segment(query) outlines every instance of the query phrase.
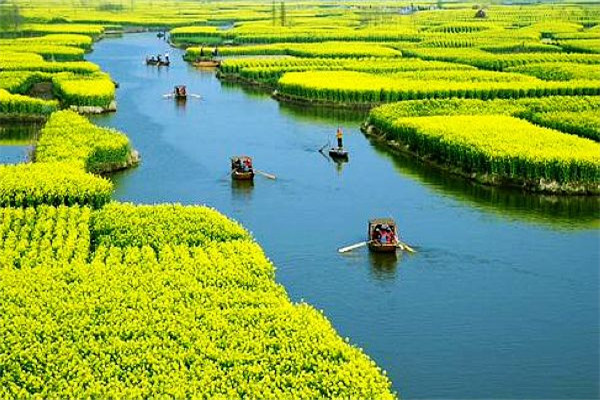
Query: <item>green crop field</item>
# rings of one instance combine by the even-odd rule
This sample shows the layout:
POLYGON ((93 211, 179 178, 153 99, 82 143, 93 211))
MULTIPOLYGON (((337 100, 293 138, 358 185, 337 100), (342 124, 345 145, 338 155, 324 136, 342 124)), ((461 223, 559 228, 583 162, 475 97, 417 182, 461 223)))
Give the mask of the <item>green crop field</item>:
MULTIPOLYGON (((481 10, 460 6, 442 12, 435 10, 414 11, 414 4, 406 14, 369 9, 345 10, 334 16, 294 17, 292 11, 288 16, 292 22, 282 23, 273 10, 271 21, 241 21, 223 32, 213 27, 179 27, 172 30, 171 35, 173 41, 187 47, 186 60, 195 62, 201 50, 208 54, 214 47, 215 38, 222 42, 218 50, 222 58, 219 75, 224 79, 260 84, 272 88, 280 100, 329 106, 370 108, 385 103, 426 99, 450 100, 456 98, 480 100, 596 96, 600 94, 600 59, 597 54, 599 37, 600 8, 592 6, 563 5, 555 7, 540 5, 522 8, 494 5, 481 10), (201 46, 202 38, 211 38, 201 46)), ((590 116, 577 119, 574 115, 562 113, 557 101, 557 109, 548 108, 542 113, 521 111, 517 117, 570 134, 596 139, 595 107, 589 112, 590 116)), ((465 106, 464 115, 478 114, 477 110, 465 106)), ((376 118, 381 128, 381 113, 376 118)), ((591 189, 597 193, 595 182, 591 189)))
POLYGON ((174 397, 341 398, 392 398, 388 381, 368 357, 338 336, 324 316, 307 304, 292 304, 281 286, 274 282, 274 269, 260 248, 240 226, 210 209, 175 205, 143 206, 113 203, 96 212, 81 206, 2 208, 2 232, 0 236, 2 333, 3 344, 11 344, 12 352, 2 352, 2 363, 13 372, 0 376, 2 397, 74 395, 108 397, 169 395, 174 397), (45 359, 44 365, 29 369, 39 359, 45 359), (98 319, 98 306, 106 317, 98 319), (43 345, 49 339, 56 344, 50 346, 43 345))

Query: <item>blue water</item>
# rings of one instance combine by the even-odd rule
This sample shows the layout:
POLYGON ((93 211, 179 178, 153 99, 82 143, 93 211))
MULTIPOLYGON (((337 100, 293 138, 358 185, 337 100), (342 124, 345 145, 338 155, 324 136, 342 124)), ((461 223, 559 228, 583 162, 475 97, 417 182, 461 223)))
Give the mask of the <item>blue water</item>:
POLYGON ((166 51, 166 45, 152 34, 137 34, 101 41, 88 59, 101 65, 120 85, 117 93, 118 113, 94 118, 95 122, 124 130, 143 157, 140 167, 114 176, 118 200, 148 203, 169 202, 210 205, 244 224, 253 233, 277 267, 277 280, 285 286, 293 301, 302 299, 323 310, 340 334, 366 351, 388 374, 403 399, 465 399, 478 398, 590 399, 599 397, 599 308, 600 218, 597 199, 538 196, 479 186, 434 170, 404 156, 396 156, 368 140, 358 129, 364 115, 323 109, 304 109, 280 104, 266 94, 219 82, 212 71, 199 71, 181 61, 181 51, 170 49, 173 65, 166 70, 143 66, 144 55, 166 51), (375 256, 364 249, 340 256, 335 249, 365 239, 367 219, 381 216, 395 216, 404 239, 419 248, 417 255, 375 256), (275 181, 257 176, 253 186, 232 184, 228 174, 230 155, 245 154, 253 155, 256 168, 278 175, 275 181), (330 140, 338 126, 342 126, 351 156, 348 164, 336 165, 315 151, 330 140), (189 92, 203 96, 180 104, 162 97, 178 84, 186 84, 189 92))

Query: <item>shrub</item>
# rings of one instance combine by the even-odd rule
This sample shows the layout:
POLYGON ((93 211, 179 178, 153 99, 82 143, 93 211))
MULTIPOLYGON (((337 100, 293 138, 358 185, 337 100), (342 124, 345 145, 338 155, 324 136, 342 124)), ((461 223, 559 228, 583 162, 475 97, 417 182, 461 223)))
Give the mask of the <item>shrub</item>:
POLYGON ((0 206, 13 206, 17 207, 34 206, 42 204, 55 205, 88 205, 94 208, 100 207, 109 201, 112 191, 112 184, 106 179, 87 173, 77 166, 67 163, 30 163, 15 165, 0 165, 0 206))
POLYGON ((106 206, 94 215, 93 222, 94 242, 98 245, 106 245, 123 247, 147 245, 157 249, 166 244, 178 245, 199 246, 211 241, 228 241, 240 239, 250 239, 250 235, 238 224, 230 220, 216 211, 206 207, 184 206, 177 204, 168 204, 152 206, 136 206, 132 204, 113 203, 106 206))
POLYGON ((40 133, 36 149, 36 162, 69 162, 90 172, 99 173, 109 170, 116 165, 126 165, 130 156, 131 148, 128 137, 117 131, 107 128, 102 128, 90 123, 88 119, 72 111, 60 111, 52 115, 40 133))

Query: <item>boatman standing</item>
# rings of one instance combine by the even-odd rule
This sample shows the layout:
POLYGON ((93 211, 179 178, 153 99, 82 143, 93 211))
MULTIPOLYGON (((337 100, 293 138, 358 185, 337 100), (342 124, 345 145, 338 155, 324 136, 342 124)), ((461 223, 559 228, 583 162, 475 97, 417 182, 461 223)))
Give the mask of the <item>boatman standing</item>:
POLYGON ((338 148, 342 148, 343 146, 342 137, 343 139, 343 133, 341 127, 338 127, 336 135, 337 140, 338 148))

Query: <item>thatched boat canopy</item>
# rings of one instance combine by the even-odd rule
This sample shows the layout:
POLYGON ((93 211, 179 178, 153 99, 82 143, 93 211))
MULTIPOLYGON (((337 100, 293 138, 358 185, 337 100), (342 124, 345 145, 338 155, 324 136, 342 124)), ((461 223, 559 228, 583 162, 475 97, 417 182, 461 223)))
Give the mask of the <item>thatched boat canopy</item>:
POLYGON ((242 162, 246 160, 252 161, 252 158, 248 156, 242 155, 238 156, 232 156, 231 158, 231 162, 233 163, 239 160, 239 161, 243 161, 242 162))
POLYGON ((383 225, 387 225, 391 227, 396 225, 395 221, 391 218, 377 218, 369 220, 369 224, 370 226, 383 225))

